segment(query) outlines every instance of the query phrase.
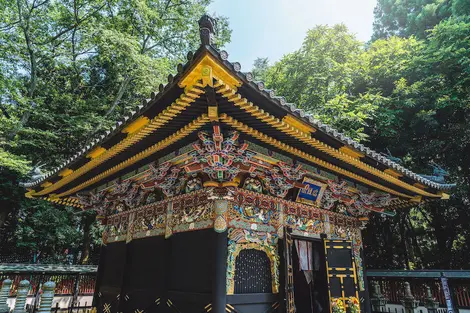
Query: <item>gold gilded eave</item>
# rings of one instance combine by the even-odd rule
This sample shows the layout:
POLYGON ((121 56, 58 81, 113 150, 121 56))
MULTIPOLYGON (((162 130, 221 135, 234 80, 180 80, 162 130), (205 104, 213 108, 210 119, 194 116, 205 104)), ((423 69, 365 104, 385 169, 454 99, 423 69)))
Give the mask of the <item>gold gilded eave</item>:
POLYGON ((339 151, 356 159, 358 159, 364 157, 364 154, 357 151, 349 147, 345 146, 339 148, 339 151))
POLYGON ((234 75, 219 61, 208 52, 204 52, 202 56, 198 61, 194 63, 186 74, 182 77, 178 83, 179 87, 183 88, 195 85, 201 78, 201 73, 204 73, 203 68, 211 69, 213 78, 217 80, 221 80, 232 88, 240 87, 242 85, 242 81, 234 75))
POLYGON ((394 177, 399 178, 403 176, 404 175, 392 169, 386 169, 385 168, 384 173, 386 173, 394 177))
POLYGON ((91 159, 95 159, 100 156, 107 151, 106 149, 100 146, 99 146, 95 148, 86 155, 86 157, 91 159))
POLYGON ((305 160, 321 166, 336 173, 354 179, 379 190, 405 198, 413 198, 410 196, 399 192, 364 178, 357 174, 348 171, 320 159, 291 146, 281 142, 248 126, 224 113, 220 115, 220 120, 230 126, 259 140, 279 149, 299 157, 305 160))
POLYGON ((136 132, 145 126, 150 122, 148 117, 144 116, 140 116, 140 117, 126 127, 122 130, 122 133, 125 133, 132 134, 136 132))
POLYGON ((60 173, 59 171, 59 176, 64 177, 69 175, 74 172, 72 171, 74 170, 68 169, 70 168, 67 168, 63 169, 60 173))
MULTIPOLYGON (((178 85, 184 88, 184 93, 171 105, 155 118, 151 120, 144 116, 140 117, 121 131, 128 134, 126 138, 107 150, 101 147, 97 147, 86 156, 91 160, 78 169, 71 172, 67 171, 67 175, 63 176, 58 182, 45 185, 41 191, 31 191, 26 194, 30 197, 36 197, 45 196, 67 184, 109 159, 116 155, 128 147, 140 141, 140 140, 169 122, 204 93, 203 87, 207 85, 212 85, 213 79, 222 80, 233 88, 241 86, 242 82, 239 78, 229 72, 223 64, 206 51, 191 67, 189 71, 180 79, 178 85)), ((209 112, 213 121, 217 119, 214 115, 215 111, 209 112)))
POLYGON ((316 131, 317 130, 313 127, 304 122, 289 114, 285 116, 282 121, 289 125, 294 127, 306 133, 312 133, 316 131))
POLYGON ((450 195, 446 193, 442 192, 440 192, 439 195, 440 195, 442 200, 446 200, 450 199, 450 195))
POLYGON ((205 124, 209 122, 209 118, 205 113, 203 115, 197 118, 167 138, 162 140, 113 167, 78 185, 66 191, 54 196, 60 198, 71 195, 93 184, 98 182, 107 177, 122 170, 131 165, 163 149, 187 136, 205 124))

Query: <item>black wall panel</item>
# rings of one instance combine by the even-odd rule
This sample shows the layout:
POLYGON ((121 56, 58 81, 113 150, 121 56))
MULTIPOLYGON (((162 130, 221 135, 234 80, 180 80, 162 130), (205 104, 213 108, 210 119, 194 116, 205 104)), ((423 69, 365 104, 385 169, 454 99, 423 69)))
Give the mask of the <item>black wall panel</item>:
POLYGON ((205 306, 211 302, 212 283, 214 272, 214 262, 215 240, 216 233, 212 229, 174 234, 169 240, 171 241, 171 252, 168 269, 171 277, 169 284, 169 297, 176 309, 184 313, 202 312, 205 306))
MULTIPOLYGON (((278 294, 266 293, 252 293, 254 294, 233 295, 227 296, 227 303, 234 307, 237 313, 274 313, 283 312, 280 304, 280 298, 278 294)), ((303 313, 302 311, 297 313, 303 313)))
POLYGON ((211 289, 213 271, 214 247, 214 241, 216 233, 211 229, 206 230, 196 231, 175 234, 170 238, 171 242, 172 250, 170 261, 170 273, 171 277, 170 290, 182 292, 187 292, 210 293, 211 289))
POLYGON ((167 247, 167 243, 162 235, 158 237, 152 237, 134 240, 127 244, 127 259, 122 290, 123 301, 122 302, 121 311, 125 313, 133 313, 144 310, 144 312, 157 312, 167 303, 163 302, 165 286, 165 258, 167 247))
MULTIPOLYGON (((214 283, 216 239, 218 234, 211 229, 174 234, 168 240, 161 236, 133 240, 129 243, 121 242, 109 244, 103 247, 98 273, 97 289, 95 300, 99 312, 124 313, 134 313, 138 312, 151 313, 164 313, 168 312, 189 313, 201 313, 208 304, 213 303, 212 292, 214 283)), ((218 243, 227 247, 226 236, 224 241, 218 243)))
POLYGON ((120 295, 125 267, 126 257, 126 244, 122 242, 108 244, 105 248, 105 252, 102 260, 100 260, 100 265, 98 269, 99 285, 97 285, 97 298, 95 301, 97 308, 99 312, 108 312, 108 310, 112 313, 118 312, 119 303, 121 302, 120 295))

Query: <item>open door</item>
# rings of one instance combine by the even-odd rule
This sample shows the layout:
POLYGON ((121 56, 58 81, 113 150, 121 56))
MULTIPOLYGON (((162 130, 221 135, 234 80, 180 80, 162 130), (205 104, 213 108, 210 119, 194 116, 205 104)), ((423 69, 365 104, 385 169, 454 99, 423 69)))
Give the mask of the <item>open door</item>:
POLYGON ((284 256, 286 273, 285 274, 285 285, 286 307, 286 313, 295 313, 296 311, 295 307, 294 290, 294 278, 293 273, 292 254, 293 240, 288 228, 285 228, 284 233, 284 256))
POLYGON ((349 240, 325 240, 324 241, 328 282, 330 303, 330 313, 331 311, 331 302, 333 298, 341 299, 346 306, 349 297, 354 297, 359 300, 358 286, 357 282, 356 269, 352 251, 352 242, 349 240))

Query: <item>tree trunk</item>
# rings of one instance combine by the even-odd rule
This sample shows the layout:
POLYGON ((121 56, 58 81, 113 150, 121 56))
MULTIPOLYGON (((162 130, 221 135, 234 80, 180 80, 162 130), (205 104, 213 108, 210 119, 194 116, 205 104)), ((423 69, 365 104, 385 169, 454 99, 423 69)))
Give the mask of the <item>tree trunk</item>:
POLYGON ((95 221, 96 216, 94 213, 90 212, 84 212, 82 219, 83 232, 82 247, 82 253, 80 263, 82 264, 86 264, 90 261, 89 260, 91 241, 91 234, 90 232, 92 223, 95 221))
POLYGON ((30 73, 29 82, 27 88, 27 95, 30 105, 30 106, 23 114, 21 118, 20 123, 13 131, 8 134, 8 139, 12 140, 23 126, 27 124, 30 116, 30 109, 35 106, 34 97, 35 99, 35 93, 37 86, 37 57, 34 49, 33 44, 30 33, 30 20, 32 13, 27 14, 23 14, 23 8, 20 0, 17 0, 17 5, 19 16, 19 24, 23 32, 24 37, 26 44, 27 50, 27 54, 29 58, 30 66, 30 73))
POLYGON ((448 248, 449 235, 445 228, 444 224, 446 221, 445 216, 442 215, 438 207, 435 208, 436 204, 431 204, 429 209, 432 213, 432 225, 434 234, 437 244, 437 248, 439 256, 437 259, 438 265, 439 263, 439 268, 444 269, 450 269, 451 252, 448 248))
POLYGON ((415 230, 411 222, 409 214, 407 216, 407 226, 410 234, 411 240, 412 245, 414 253, 413 254, 415 257, 415 253, 417 255, 418 259, 414 257, 414 260, 419 268, 423 268, 422 260, 423 258, 420 246, 419 246, 415 230))
POLYGON ((399 214, 399 221, 400 219, 399 225, 402 248, 403 248, 403 256, 405 268, 408 270, 410 269, 410 260, 408 250, 408 246, 406 238, 406 234, 405 223, 406 212, 401 211, 399 214))

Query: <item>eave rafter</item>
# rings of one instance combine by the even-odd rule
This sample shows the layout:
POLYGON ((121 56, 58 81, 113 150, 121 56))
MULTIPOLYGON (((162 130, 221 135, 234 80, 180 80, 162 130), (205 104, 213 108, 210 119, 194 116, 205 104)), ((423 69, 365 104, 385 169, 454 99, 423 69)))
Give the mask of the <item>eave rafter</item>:
MULTIPOLYGON (((395 176, 383 171, 381 171, 363 162, 358 158, 362 155, 358 154, 354 155, 351 151, 342 151, 334 148, 312 137, 310 133, 306 133, 299 129, 285 122, 266 112, 243 97, 233 88, 229 84, 225 84, 221 79, 214 84, 216 91, 229 101, 251 115, 263 122, 288 135, 289 135, 302 142, 339 160, 343 161, 371 174, 419 195, 428 197, 441 198, 441 196, 426 191, 422 189, 404 182, 395 176)), ((330 164, 328 166, 334 166, 330 164)))
MULTIPOLYGON (((413 197, 396 191, 392 189, 367 179, 359 175, 343 169, 335 165, 329 163, 293 147, 279 141, 248 126, 224 113, 220 115, 220 121, 244 133, 281 150, 300 157, 305 160, 313 163, 330 170, 336 173, 350 178, 382 191, 398 196, 409 199, 412 199, 413 197)), ((433 197, 437 196, 431 194, 433 197)))
POLYGON ((55 196, 59 198, 71 195, 91 185, 96 183, 109 176, 116 173, 137 162, 163 149, 187 136, 205 124, 209 122, 208 114, 203 114, 173 134, 155 144, 107 170, 84 182, 60 194, 55 196))

